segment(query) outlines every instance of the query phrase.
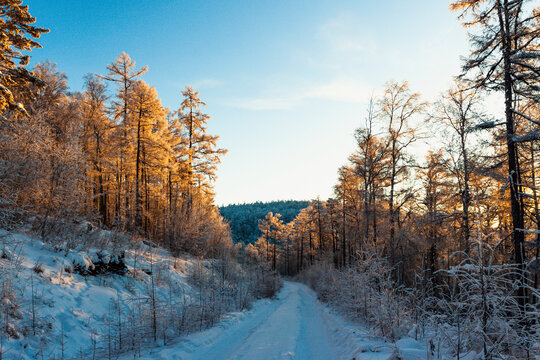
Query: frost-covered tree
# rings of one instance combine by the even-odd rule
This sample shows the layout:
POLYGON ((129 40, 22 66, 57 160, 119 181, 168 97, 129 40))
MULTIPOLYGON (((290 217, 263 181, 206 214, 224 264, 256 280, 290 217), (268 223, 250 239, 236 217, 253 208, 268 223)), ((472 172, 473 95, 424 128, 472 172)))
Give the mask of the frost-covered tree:
POLYGON ((411 92, 407 82, 400 83, 393 81, 386 84, 384 94, 379 103, 379 116, 385 123, 387 131, 387 148, 389 160, 389 167, 387 183, 387 192, 389 219, 389 235, 385 251, 393 258, 395 257, 396 241, 396 225, 401 208, 411 196, 411 192, 405 181, 409 172, 410 158, 407 153, 407 149, 416 139, 414 127, 411 121, 424 110, 427 104, 420 100, 420 94, 411 92))
POLYGON ((112 148, 109 139, 114 125, 107 115, 107 102, 108 98, 105 85, 101 79, 94 75, 87 75, 85 78, 85 90, 82 96, 83 139, 83 150, 89 163, 89 167, 87 171, 88 180, 92 183, 91 198, 93 204, 97 209, 102 221, 105 225, 110 225, 108 202, 109 198, 108 191, 110 187, 109 180, 109 173, 112 168, 112 148))
POLYGON ((130 108, 133 113, 131 126, 135 130, 133 131, 135 146, 135 209, 134 224, 136 229, 141 229, 143 225, 143 198, 141 192, 144 184, 146 194, 148 194, 148 169, 153 166, 158 167, 162 165, 166 159, 159 155, 159 150, 167 150, 166 145, 162 145, 162 141, 167 140, 158 137, 155 135, 161 136, 163 131, 153 132, 157 124, 165 125, 165 118, 167 111, 162 105, 155 88, 148 86, 144 81, 140 80, 135 83, 133 90, 133 94, 130 98, 130 108))
POLYGON ((373 244, 377 242, 377 214, 376 203, 379 199, 390 169, 390 159, 386 141, 376 134, 377 129, 375 129, 376 111, 374 99, 371 99, 368 108, 365 126, 355 131, 355 137, 357 148, 355 152, 349 158, 354 167, 354 171, 361 181, 362 198, 363 206, 363 241, 366 245, 370 240, 373 244))
POLYGON ((422 181, 423 191, 423 197, 421 205, 424 210, 423 224, 424 232, 424 237, 427 241, 427 250, 425 256, 425 267, 428 279, 428 284, 423 285, 431 289, 439 283, 437 273, 439 269, 440 255, 440 250, 444 248, 443 240, 443 224, 449 215, 444 206, 453 195, 450 190, 451 186, 448 174, 446 160, 444 159, 442 150, 437 152, 429 152, 426 158, 426 166, 420 170, 418 175, 422 181))
POLYGON ((186 206, 186 213, 189 218, 193 206, 194 196, 200 193, 212 197, 212 191, 211 184, 215 179, 217 166, 221 160, 221 156, 225 155, 227 150, 216 147, 219 136, 207 134, 207 122, 211 116, 202 112, 202 108, 207 104, 199 98, 199 92, 196 92, 192 87, 188 86, 182 92, 183 100, 180 107, 176 112, 177 118, 177 122, 174 126, 178 129, 177 132, 180 136, 180 153, 178 157, 186 166, 186 179, 187 187, 185 196, 186 206))
POLYGON ((3 0, 0 4, 0 113, 7 108, 24 110, 23 104, 20 103, 13 91, 16 87, 20 88, 25 86, 30 83, 37 84, 42 84, 40 80, 25 68, 29 61, 29 55, 22 53, 25 51, 30 51, 34 48, 41 48, 40 44, 34 40, 39 38, 41 34, 49 32, 49 30, 35 26, 36 19, 30 15, 28 5, 23 5, 22 0, 3 0))
POLYGON ((271 263, 274 271, 277 269, 278 252, 278 247, 281 245, 284 233, 284 225, 280 214, 274 214, 269 212, 264 219, 259 221, 259 228, 262 234, 257 243, 257 247, 265 249, 265 256, 266 262, 271 263))
POLYGON ((130 176, 129 172, 131 163, 129 164, 130 153, 133 152, 133 144, 129 141, 130 123, 130 118, 131 114, 129 109, 130 99, 137 79, 149 69, 146 66, 140 69, 135 68, 136 64, 125 51, 121 53, 115 61, 107 66, 108 74, 102 78, 117 84, 117 94, 111 106, 114 121, 116 124, 116 136, 118 139, 116 169, 116 201, 115 214, 116 220, 121 226, 125 226, 128 221, 127 217, 130 204, 129 193, 130 176))
MULTIPOLYGON (((520 136, 516 133, 518 121, 528 121, 540 126, 540 121, 524 114, 516 108, 516 101, 523 98, 537 101, 540 97, 540 88, 537 83, 540 78, 540 54, 538 50, 540 43, 540 8, 531 8, 526 0, 463 0, 453 2, 450 6, 453 11, 457 12, 465 27, 478 30, 470 35, 472 50, 463 67, 462 77, 471 83, 472 87, 504 92, 505 118, 505 128, 512 223, 512 234, 514 250, 514 262, 524 271, 525 258, 524 239, 524 214, 519 160, 517 146, 519 142, 532 138, 539 138, 537 130, 520 136)), ((522 308, 527 298, 525 288, 521 285, 516 293, 522 308)), ((486 128, 496 124, 486 124, 486 128)), ((523 274, 520 281, 524 283, 523 274)))
POLYGON ((442 125, 444 130, 448 130, 450 135, 446 148, 450 158, 449 166, 456 179, 457 189, 461 202, 462 224, 462 248, 468 255, 470 248, 471 223, 470 210, 472 198, 471 193, 471 177, 474 170, 473 152, 471 134, 477 124, 487 119, 480 108, 480 100, 479 89, 467 89, 463 83, 458 82, 455 86, 442 95, 440 100, 434 104, 434 113, 430 115, 432 120, 442 125))

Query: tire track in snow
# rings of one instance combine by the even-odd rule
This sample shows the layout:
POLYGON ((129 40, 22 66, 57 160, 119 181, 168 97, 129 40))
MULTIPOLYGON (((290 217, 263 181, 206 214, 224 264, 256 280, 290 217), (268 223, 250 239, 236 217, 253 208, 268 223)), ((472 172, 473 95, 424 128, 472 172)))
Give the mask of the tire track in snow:
POLYGON ((297 336, 292 337, 295 333, 290 331, 293 328, 290 315, 298 314, 298 309, 300 302, 300 296, 297 289, 293 284, 286 282, 284 288, 280 291, 278 300, 272 302, 256 311, 254 315, 249 317, 228 329, 213 343, 208 348, 194 354, 193 359, 282 359, 295 358, 293 351, 297 336))
POLYGON ((387 359, 390 354, 367 352, 359 348, 360 344, 368 341, 346 327, 342 320, 326 311, 325 307, 318 301, 314 292, 303 284, 285 281, 277 299, 257 304, 254 309, 242 315, 237 322, 231 324, 223 323, 203 332, 188 335, 182 343, 151 351, 148 357, 142 355, 143 359, 166 360, 279 360, 283 359, 298 360, 335 360, 340 359, 349 360, 355 357, 359 359, 387 359))
POLYGON ((327 314, 322 314, 321 307, 313 292, 308 289, 305 285, 297 284, 302 299, 301 314, 301 319, 302 323, 301 330, 301 335, 297 342, 297 359, 321 359, 330 360, 339 359, 332 336, 331 331, 324 316, 327 314))

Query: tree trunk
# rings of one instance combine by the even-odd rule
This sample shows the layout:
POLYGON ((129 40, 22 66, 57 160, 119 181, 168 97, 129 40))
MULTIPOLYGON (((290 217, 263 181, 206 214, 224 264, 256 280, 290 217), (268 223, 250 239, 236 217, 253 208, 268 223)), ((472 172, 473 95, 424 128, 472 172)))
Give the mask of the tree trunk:
POLYGON ((465 141, 465 129, 463 129, 460 134, 461 140, 461 150, 463 158, 464 176, 464 187, 462 195, 462 201, 463 213, 462 217, 463 225, 464 250, 468 257, 470 253, 470 229, 469 208, 471 199, 470 192, 469 183, 470 179, 468 155, 467 153, 465 141))
POLYGON ((498 2, 498 9, 502 38, 504 74, 505 102, 506 134, 506 138, 508 157, 508 165, 510 189, 512 224, 512 236, 514 248, 514 260, 519 270, 520 284, 517 290, 517 300, 521 309, 524 310, 526 302, 526 289, 524 285, 525 279, 524 272, 525 268, 524 263, 524 232, 516 229, 524 229, 524 218, 521 200, 521 191, 518 158, 516 145, 513 140, 515 126, 512 108, 513 97, 511 67, 511 55, 512 45, 510 36, 509 11, 508 1, 504 0, 504 12, 501 8, 500 2, 498 2))
POLYGON ((300 271, 303 270, 303 266, 304 246, 304 233, 302 232, 300 239, 300 271))
POLYGON ((139 230, 142 226, 142 200, 140 194, 140 176, 141 154, 141 131, 142 123, 141 125, 142 117, 142 109, 139 109, 139 118, 137 124, 137 138, 136 161, 136 165, 135 188, 135 228, 139 230))
POLYGON ((345 194, 343 194, 342 207, 342 259, 343 267, 347 267, 346 254, 346 222, 345 201, 345 194))

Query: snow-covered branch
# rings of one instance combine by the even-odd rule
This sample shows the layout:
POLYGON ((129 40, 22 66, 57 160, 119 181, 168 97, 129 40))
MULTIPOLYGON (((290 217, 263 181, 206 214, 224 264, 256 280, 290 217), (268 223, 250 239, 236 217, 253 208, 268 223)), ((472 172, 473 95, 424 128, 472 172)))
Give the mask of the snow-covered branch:
POLYGON ((516 143, 530 142, 531 141, 540 140, 540 133, 537 131, 533 131, 521 136, 514 136, 512 137, 512 141, 516 143))
POLYGON ((470 128, 469 127, 469 132, 471 132, 481 130, 494 128, 498 126, 503 125, 506 123, 504 122, 487 121, 480 123, 470 128))
POLYGON ((512 108, 511 110, 514 114, 518 115, 535 124, 540 125, 540 121, 538 120, 536 120, 516 110, 512 108))

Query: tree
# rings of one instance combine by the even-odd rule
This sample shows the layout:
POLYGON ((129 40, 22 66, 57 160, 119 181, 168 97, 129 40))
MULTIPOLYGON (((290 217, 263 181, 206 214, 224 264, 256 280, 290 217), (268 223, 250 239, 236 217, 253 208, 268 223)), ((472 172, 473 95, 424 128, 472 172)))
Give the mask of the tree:
POLYGON ((366 245, 370 237, 369 235, 370 219, 372 223, 373 243, 376 243, 376 224, 377 220, 376 207, 376 198, 380 193, 386 179, 389 174, 389 154, 386 142, 378 136, 374 134, 373 124, 376 117, 375 110, 375 103, 372 98, 368 107, 368 112, 365 127, 355 130, 355 137, 357 145, 357 149, 349 158, 354 167, 356 173, 362 181, 363 198, 364 220, 363 240, 366 245))
MULTIPOLYGON (((338 184, 334 186, 335 197, 341 201, 341 235, 343 264, 347 263, 351 264, 353 260, 353 243, 354 235, 353 230, 358 228, 359 220, 358 202, 359 204, 359 191, 360 179, 353 166, 346 165, 339 168, 338 173, 338 184)), ((374 242, 376 241, 377 231, 376 220, 377 222, 376 209, 374 209, 372 218, 373 220, 373 234, 374 242)))
POLYGON ((458 82, 455 87, 447 91, 435 105, 435 112, 432 116, 432 119, 441 124, 452 132, 447 150, 453 161, 452 167, 452 171, 457 180, 458 192, 460 196, 462 209, 462 248, 466 254, 470 254, 470 229, 471 179, 471 175, 473 171, 473 162, 471 158, 471 147, 470 134, 477 124, 482 122, 486 117, 479 108, 479 104, 480 98, 478 89, 473 89, 467 90, 464 84, 458 82))
POLYGON ((271 212, 266 215, 265 219, 259 221, 259 229, 261 230, 262 236, 259 238, 258 243, 259 247, 266 246, 266 254, 265 258, 267 262, 270 262, 270 257, 271 255, 272 270, 276 271, 277 267, 277 248, 281 243, 283 235, 284 225, 280 214, 274 214, 271 212), (272 245, 272 249, 270 249, 270 245, 272 245))
POLYGON ((119 139, 117 168, 116 173, 117 190, 116 207, 115 211, 117 220, 125 224, 127 219, 121 217, 126 217, 129 207, 128 187, 129 179, 127 160, 130 151, 132 151, 128 136, 130 128, 129 124, 130 120, 129 104, 137 78, 149 70, 146 66, 135 71, 135 63, 124 51, 114 62, 107 66, 109 74, 101 78, 116 83, 118 87, 116 99, 112 103, 112 108, 113 118, 117 124, 117 133, 119 139), (125 205, 122 209, 122 202, 123 198, 125 205))
POLYGON ((334 263, 335 267, 340 267, 344 266, 345 252, 343 251, 345 247, 345 242, 342 240, 340 245, 340 224, 341 216, 340 201, 337 199, 329 198, 326 202, 325 206, 327 215, 326 219, 327 225, 328 230, 330 234, 332 251, 332 256, 334 263))
MULTIPOLYGON (((536 229, 540 229, 540 206, 538 188, 538 176, 537 172, 539 167, 538 160, 538 155, 539 143, 535 141, 523 143, 521 157, 521 166, 523 181, 523 190, 526 195, 524 198, 524 211, 527 219, 534 225, 536 229)), ((531 255, 534 259, 532 264, 540 264, 540 231, 534 234, 534 240, 527 243, 532 250, 531 255)), ((540 106, 538 102, 529 101, 522 105, 520 111, 533 117, 538 118, 540 115, 540 106)), ((539 283, 539 279, 540 271, 533 271, 533 288, 537 290, 539 283)), ((532 131, 535 125, 530 123, 523 124, 532 131)), ((532 268, 535 266, 528 265, 532 268)))
MULTIPOLYGON (((463 66, 462 77, 469 81, 472 87, 498 91, 504 91, 505 107, 505 118, 508 172, 512 221, 512 234, 514 250, 514 260, 521 270, 521 282, 524 283, 524 216, 520 173, 517 144, 520 140, 516 135, 516 117, 539 125, 540 121, 531 118, 517 110, 514 105, 519 97, 538 100, 540 96, 540 87, 536 84, 540 78, 540 54, 538 50, 540 35, 540 8, 536 8, 525 15, 525 0, 463 0, 454 2, 450 6, 452 10, 459 13, 459 17, 466 27, 476 27, 480 29, 479 34, 470 34, 473 50, 463 66), (465 77, 471 75, 470 79, 465 77)), ((517 289, 517 296, 523 308, 527 298, 524 284, 517 289)))
POLYGON ((206 124, 211 117, 200 110, 206 103, 199 99, 199 92, 194 91, 192 87, 187 86, 185 91, 180 92, 184 98, 179 109, 176 113, 178 122, 174 125, 179 129, 175 132, 180 136, 180 152, 178 157, 186 166, 187 187, 185 195, 186 205, 186 216, 190 216, 193 204, 194 190, 201 192, 208 196, 212 195, 210 183, 215 180, 217 166, 221 160, 220 158, 227 153, 226 149, 216 148, 219 136, 214 136, 206 133, 206 124))
POLYGON ((428 272, 430 282, 430 286, 435 286, 439 283, 436 278, 436 274, 438 270, 439 250, 442 247, 440 243, 442 238, 442 229, 444 221, 448 218, 449 214, 444 211, 444 205, 451 196, 449 191, 450 185, 448 178, 447 165, 441 150, 437 152, 429 152, 426 158, 427 165, 420 171, 419 176, 422 181, 424 189, 424 196, 422 204, 425 209, 424 224, 426 230, 425 234, 428 244, 428 249, 426 259, 426 268, 428 272))
POLYGON ((108 98, 105 85, 101 79, 94 75, 90 74, 85 77, 85 91, 82 96, 83 132, 83 149, 90 164, 90 168, 87 175, 94 185, 91 197, 96 208, 101 216, 101 220, 104 224, 109 225, 108 206, 108 198, 106 189, 107 185, 106 172, 111 168, 110 149, 108 142, 113 125, 107 115, 106 105, 108 98))
POLYGON ((7 108, 24 110, 23 104, 17 102, 15 94, 13 92, 13 88, 19 86, 26 86, 28 83, 43 84, 38 78, 23 67, 29 64, 29 55, 23 55, 22 51, 30 51, 34 48, 41 48, 41 45, 31 38, 37 39, 44 33, 48 33, 49 30, 32 25, 36 22, 36 19, 30 15, 28 5, 22 5, 22 0, 3 0, 0 4, 0 113, 7 108))
MULTIPOLYGON (((166 139, 159 139, 153 131, 154 127, 160 120, 164 120, 167 112, 162 106, 157 94, 155 88, 148 86, 144 81, 140 80, 135 83, 133 90, 133 94, 130 99, 130 107, 133 112, 132 122, 131 126, 135 129, 135 199, 135 228, 140 229, 143 224, 143 203, 141 193, 141 182, 147 183, 148 173, 147 166, 153 166, 155 167, 162 166, 165 159, 160 158, 154 150, 153 156, 149 156, 152 149, 156 150, 166 149, 166 145, 161 146, 160 142, 166 139), (141 179, 144 173, 146 179, 141 179)), ((163 126, 165 121, 162 121, 163 126)))
POLYGON ((76 218, 85 212, 86 193, 84 187, 85 162, 80 150, 82 121, 82 104, 80 94, 68 94, 66 75, 58 71, 55 64, 48 62, 36 65, 34 72, 44 86, 28 85, 33 94, 33 98, 25 98, 25 106, 28 116, 20 117, 17 112, 5 112, 5 121, 0 122, 0 127, 2 135, 0 143, 0 176, 2 216, 9 222, 26 214, 41 215, 35 219, 42 236, 47 235, 57 220, 64 218, 76 218))
POLYGON ((390 256, 394 258, 396 225, 397 219, 401 206, 412 196, 408 188, 399 185, 406 179, 409 166, 409 162, 406 150, 416 139, 415 132, 410 123, 411 119, 424 110, 426 103, 420 101, 420 95, 417 93, 411 93, 407 82, 399 83, 393 81, 386 84, 384 95, 379 102, 380 112, 380 116, 386 123, 388 133, 387 138, 387 145, 389 160, 388 196, 389 228, 389 244, 390 256))
POLYGON ((318 243, 319 257, 321 259, 323 258, 323 254, 325 251, 325 224, 322 218, 326 219, 327 217, 325 206, 325 204, 321 202, 320 198, 318 198, 309 206, 312 210, 311 215, 315 222, 318 243))
POLYGON ((297 271, 298 273, 304 270, 304 249, 305 245, 306 233, 310 233, 309 237, 310 241, 309 245, 310 247, 308 255, 310 262, 310 266, 312 263, 311 246, 311 221, 309 213, 308 208, 306 208, 301 210, 295 219, 291 222, 292 224, 293 237, 296 241, 297 257, 297 271))

